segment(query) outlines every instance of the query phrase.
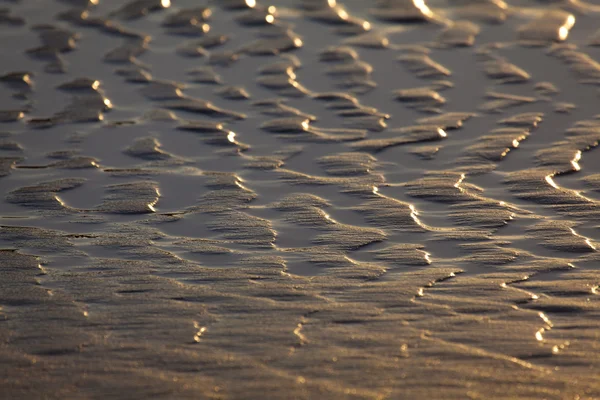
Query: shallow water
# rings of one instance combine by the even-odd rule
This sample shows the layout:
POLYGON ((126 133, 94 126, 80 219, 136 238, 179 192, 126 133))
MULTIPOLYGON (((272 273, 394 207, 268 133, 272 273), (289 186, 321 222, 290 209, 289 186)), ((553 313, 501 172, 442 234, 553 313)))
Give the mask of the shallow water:
POLYGON ((0 191, 0 398, 155 398, 591 399, 600 398, 599 324, 600 164, 595 150, 600 140, 599 86, 600 82, 600 1, 469 0, 387 1, 332 0, 214 1, 17 0, 0 2, 0 191))

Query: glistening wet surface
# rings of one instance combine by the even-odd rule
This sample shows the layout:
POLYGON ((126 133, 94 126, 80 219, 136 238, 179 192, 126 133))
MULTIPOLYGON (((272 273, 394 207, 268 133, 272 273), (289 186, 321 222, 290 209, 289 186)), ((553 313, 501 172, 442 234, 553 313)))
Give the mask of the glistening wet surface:
POLYGON ((0 397, 8 399, 265 399, 600 399, 600 163, 595 149, 600 141, 600 30, 600 1, 474 0, 213 0, 0 0, 0 291, 0 397))

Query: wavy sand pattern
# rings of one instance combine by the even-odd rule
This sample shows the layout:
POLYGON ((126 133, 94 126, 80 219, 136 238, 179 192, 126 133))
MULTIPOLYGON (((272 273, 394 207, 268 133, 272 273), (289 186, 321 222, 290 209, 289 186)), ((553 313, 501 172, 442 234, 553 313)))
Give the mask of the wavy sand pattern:
POLYGON ((587 0, 271 0, 4 0, 0 6, 0 279, 0 397, 4 399, 517 399, 600 399, 600 164, 594 150, 600 142, 600 1, 587 0))

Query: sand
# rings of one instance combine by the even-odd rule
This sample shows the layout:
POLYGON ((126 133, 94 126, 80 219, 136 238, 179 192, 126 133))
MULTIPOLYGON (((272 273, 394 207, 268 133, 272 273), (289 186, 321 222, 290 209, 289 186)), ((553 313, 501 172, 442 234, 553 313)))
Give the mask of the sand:
POLYGON ((3 1, 0 8, 0 399, 600 399, 600 163, 595 150, 600 140, 600 58, 600 1, 474 0, 338 0, 199 0, 93 0, 3 1))

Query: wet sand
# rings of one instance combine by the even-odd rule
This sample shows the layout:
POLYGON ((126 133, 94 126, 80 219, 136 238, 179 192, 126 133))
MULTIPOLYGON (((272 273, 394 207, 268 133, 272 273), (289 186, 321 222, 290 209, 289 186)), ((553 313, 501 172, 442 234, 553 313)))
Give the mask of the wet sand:
POLYGON ((452 0, 272 0, 172 0, 31 0, 0 1, 0 288, 0 399, 103 399, 595 399, 600 398, 600 230, 599 93, 600 81, 600 1, 452 0))

